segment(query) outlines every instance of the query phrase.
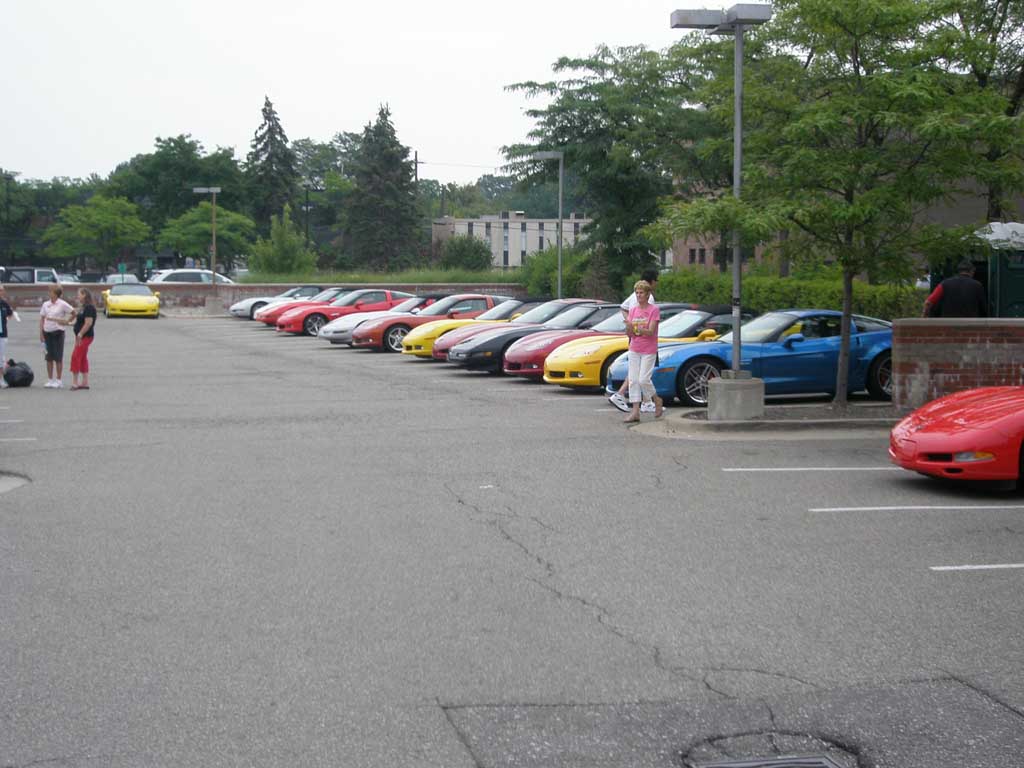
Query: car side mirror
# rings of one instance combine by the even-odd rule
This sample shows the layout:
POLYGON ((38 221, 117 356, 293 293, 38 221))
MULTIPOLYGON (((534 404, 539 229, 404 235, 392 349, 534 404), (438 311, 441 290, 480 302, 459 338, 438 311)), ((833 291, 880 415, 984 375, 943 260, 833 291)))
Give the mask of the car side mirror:
POLYGON ((804 342, 805 338, 803 334, 797 333, 791 335, 786 338, 784 342, 784 346, 791 349, 793 345, 797 343, 804 342))
POLYGON ((700 332, 697 337, 697 341, 704 341, 713 340, 718 337, 718 333, 713 329, 708 328, 700 332))
POLYGON ((159 291, 155 291, 153 295, 158 298, 160 297, 160 293, 159 291))
POLYGON ((363 307, 365 302, 361 301, 357 301, 354 306, 355 309, 359 309, 363 307))
POLYGON ((523 315, 523 313, 515 313, 509 318, 513 320, 517 319, 523 315))
POLYGON ((457 317, 458 313, 459 312, 453 311, 451 311, 447 313, 447 317, 451 319, 457 317))
POLYGON ((410 310, 411 313, 414 314, 419 314, 420 310, 421 309, 417 307, 410 310))

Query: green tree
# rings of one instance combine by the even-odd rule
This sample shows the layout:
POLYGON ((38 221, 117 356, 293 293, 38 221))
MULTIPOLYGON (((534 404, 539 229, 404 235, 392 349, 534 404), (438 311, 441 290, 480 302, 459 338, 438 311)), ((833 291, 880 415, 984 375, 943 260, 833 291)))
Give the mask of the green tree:
POLYGON ((289 146, 288 140, 277 114, 269 98, 265 97, 265 102, 262 111, 263 122, 257 130, 251 143, 251 150, 247 157, 245 171, 252 203, 253 216, 258 226, 265 230, 270 227, 271 218, 283 209, 284 205, 292 203, 299 178, 295 154, 289 146))
POLYGON ((490 249, 485 242, 475 237, 463 235, 456 235, 446 240, 442 249, 440 265, 443 269, 464 269, 476 271, 488 270, 492 268, 492 255, 490 249))
POLYGON ((690 44, 675 46, 666 56, 639 46, 614 49, 602 46, 590 58, 561 58, 553 67, 562 79, 545 83, 527 82, 510 86, 530 97, 541 96, 550 99, 548 106, 526 113, 537 121, 529 136, 534 142, 504 148, 505 154, 524 180, 556 181, 557 167, 554 162, 532 163, 529 156, 538 149, 563 150, 568 178, 574 178, 586 211, 594 219, 588 242, 602 244, 613 284, 651 262, 661 244, 651 240, 644 227, 657 219, 660 199, 671 194, 684 195, 695 190, 722 186, 722 163, 716 158, 706 159, 702 143, 707 134, 720 138, 723 127, 693 104, 694 88, 707 77, 706 48, 690 44))
POLYGON ((266 240, 260 239, 251 248, 251 255, 249 261, 250 269, 259 272, 283 274, 312 272, 316 265, 316 254, 305 248, 303 236, 292 223, 290 206, 286 205, 279 217, 272 217, 270 237, 266 240))
MULTIPOLYGON (((212 203, 205 200, 191 210, 167 223, 157 237, 157 247, 171 249, 183 255, 203 259, 207 257, 212 241, 212 203)), ((217 260, 229 270, 233 268, 238 256, 248 253, 255 234, 255 223, 249 218, 217 205, 217 260)))
MULTIPOLYGON (((850 320, 855 276, 866 271, 909 272, 911 254, 922 237, 919 216, 960 180, 969 176, 972 163, 970 145, 987 131, 1000 129, 987 114, 979 121, 976 96, 959 90, 956 78, 931 65, 929 50, 915 44, 934 21, 934 5, 913 0, 778 0, 774 21, 761 32, 758 60, 746 66, 745 173, 742 203, 728 196, 669 205, 663 220, 672 236, 740 230, 747 244, 770 239, 773 232, 787 230, 790 236, 777 248, 815 254, 839 264, 843 275, 843 323, 836 389, 837 406, 846 403, 850 320)), ((729 91, 719 79, 700 92, 711 114, 732 123, 729 91)))
POLYGON ((56 223, 47 229, 42 237, 51 255, 79 268, 83 267, 88 258, 107 269, 112 269, 125 249, 134 248, 148 239, 150 235, 150 229, 140 218, 137 206, 122 198, 110 198, 96 195, 85 204, 68 206, 62 210, 56 223))
POLYGON ((383 271, 408 265, 415 260, 419 220, 413 166, 409 159, 409 149, 399 143, 386 106, 382 106, 374 123, 366 126, 351 165, 356 187, 351 193, 348 209, 348 247, 355 258, 374 269, 383 271))

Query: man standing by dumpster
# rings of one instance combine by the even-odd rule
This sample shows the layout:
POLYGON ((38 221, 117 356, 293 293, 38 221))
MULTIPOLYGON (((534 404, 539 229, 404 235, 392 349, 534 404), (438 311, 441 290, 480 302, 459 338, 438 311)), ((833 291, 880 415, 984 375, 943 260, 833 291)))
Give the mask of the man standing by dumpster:
POLYGON ((943 280, 924 301, 923 317, 984 317, 988 316, 987 305, 988 301, 984 287, 974 278, 975 268, 972 261, 965 259, 958 264, 958 275, 943 280))

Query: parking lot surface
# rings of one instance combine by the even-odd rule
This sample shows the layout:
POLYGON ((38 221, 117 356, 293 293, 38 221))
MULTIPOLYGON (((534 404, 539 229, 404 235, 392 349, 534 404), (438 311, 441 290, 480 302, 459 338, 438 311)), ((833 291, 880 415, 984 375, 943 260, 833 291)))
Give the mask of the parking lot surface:
POLYGON ((387 354, 351 350, 229 319, 99 320, 90 391, 44 390, 45 365, 27 324, 13 325, 9 352, 37 372, 32 388, 0 391, 0 765, 121 766, 674 766, 727 757, 750 759, 785 752, 828 754, 843 766, 1024 766, 1024 497, 1010 492, 939 484, 889 466, 885 429, 667 439, 621 425, 621 414, 599 397, 387 354))

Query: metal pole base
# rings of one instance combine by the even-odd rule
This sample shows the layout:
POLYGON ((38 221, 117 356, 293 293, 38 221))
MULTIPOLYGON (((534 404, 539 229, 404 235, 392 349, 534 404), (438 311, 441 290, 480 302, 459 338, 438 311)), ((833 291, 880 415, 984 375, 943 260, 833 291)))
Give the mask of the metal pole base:
POLYGON ((708 382, 708 421, 741 421, 764 416, 764 380, 751 377, 749 371, 729 372, 723 371, 723 376, 712 379, 708 382), (725 377, 726 372, 741 375, 725 377))

